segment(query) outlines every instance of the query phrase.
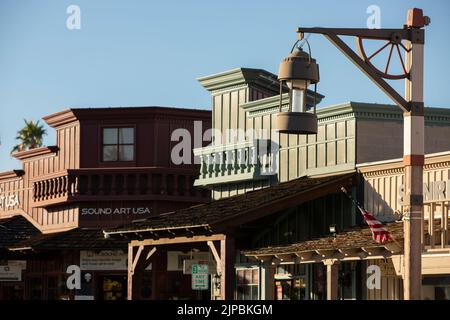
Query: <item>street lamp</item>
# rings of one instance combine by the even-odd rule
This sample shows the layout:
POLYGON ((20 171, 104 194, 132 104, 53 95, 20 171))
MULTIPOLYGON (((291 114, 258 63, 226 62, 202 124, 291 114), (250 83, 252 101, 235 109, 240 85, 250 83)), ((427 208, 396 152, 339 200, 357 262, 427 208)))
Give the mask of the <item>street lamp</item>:
MULTIPOLYGON (((403 159, 405 179, 405 193, 403 205, 404 229, 404 269, 403 278, 404 300, 421 299, 422 267, 421 269, 422 247, 421 241, 423 213, 423 181, 424 147, 423 59, 425 36, 424 27, 430 23, 429 17, 425 16, 420 8, 409 9, 406 23, 402 29, 367 29, 345 28, 298 28, 299 39, 303 39, 305 33, 322 34, 334 45, 389 97, 402 109, 404 121, 404 136, 403 159), (372 54, 368 55, 363 47, 366 39, 383 41, 383 45, 372 54), (385 66, 378 68, 372 63, 372 59, 388 47, 389 53, 385 66), (405 79, 405 97, 398 93, 386 80, 398 80, 405 79), (401 64, 403 71, 399 74, 392 74, 389 70, 393 55, 398 55, 397 59, 401 64), (339 36, 355 36, 358 52, 353 51, 339 36), (404 63, 402 56, 402 50, 406 58, 404 63)), ((311 116, 306 116, 304 108, 293 107, 293 101, 300 106, 305 106, 290 98, 290 108, 288 113, 280 113, 277 118, 277 125, 280 132, 291 133, 314 133, 313 121, 311 116)), ((304 90, 309 81, 314 84, 309 68, 313 66, 313 59, 307 60, 304 54, 296 52, 294 56, 288 58, 304 62, 286 64, 286 70, 280 66, 280 80, 293 83, 289 97, 293 96, 296 80, 307 80, 300 90, 304 90), (303 73, 294 73, 293 69, 297 66, 303 73)), ((282 100, 280 91, 280 110, 282 100)), ((318 81, 318 72, 316 82, 318 81)))
POLYGON ((309 54, 303 51, 301 47, 297 47, 298 40, 294 45, 289 55, 280 63, 278 77, 280 81, 280 112, 277 114, 275 126, 280 133, 297 134, 316 134, 318 125, 314 101, 313 112, 307 112, 306 107, 307 88, 311 84, 317 85, 319 78, 319 67, 315 59, 311 58, 309 43, 305 40, 308 45, 309 54), (282 96, 284 83, 289 89, 289 107, 288 112, 282 112, 282 96))

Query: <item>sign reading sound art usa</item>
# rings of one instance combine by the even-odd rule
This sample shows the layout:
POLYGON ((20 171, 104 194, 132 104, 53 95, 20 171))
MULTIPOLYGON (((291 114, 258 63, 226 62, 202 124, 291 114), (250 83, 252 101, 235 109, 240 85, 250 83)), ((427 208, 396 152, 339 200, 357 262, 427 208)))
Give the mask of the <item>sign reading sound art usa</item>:
POLYGON ((4 190, 0 189, 0 210, 8 210, 20 205, 19 198, 19 197, 17 194, 7 195, 2 194, 4 190))
POLYGON ((151 208, 145 207, 126 207, 114 208, 106 207, 104 208, 82 208, 81 211, 81 215, 126 215, 135 214, 133 215, 150 214, 151 212, 151 208))

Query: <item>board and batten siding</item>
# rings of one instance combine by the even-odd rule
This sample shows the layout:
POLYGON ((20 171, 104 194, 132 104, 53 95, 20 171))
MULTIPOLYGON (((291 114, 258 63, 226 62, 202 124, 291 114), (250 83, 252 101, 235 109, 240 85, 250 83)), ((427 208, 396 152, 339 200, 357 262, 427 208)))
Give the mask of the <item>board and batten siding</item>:
POLYGON ((377 259, 373 260, 367 260, 363 261, 363 278, 362 276, 363 281, 367 281, 368 275, 364 273, 368 266, 372 265, 376 265, 380 268, 381 274, 380 285, 380 289, 368 289, 365 283, 363 285, 365 297, 363 297, 367 300, 403 300, 403 282, 401 277, 396 275, 394 267, 391 259, 384 260, 382 259, 377 259))
MULTIPOLYGON (((365 208, 371 212, 378 218, 383 221, 387 221, 395 219, 399 217, 402 210, 401 204, 402 190, 404 183, 404 173, 403 164, 401 158, 392 160, 362 164, 358 166, 358 170, 362 173, 364 186, 364 202, 365 208)), ((450 151, 446 152, 425 155, 425 160, 423 180, 424 184, 428 186, 436 181, 442 181, 447 182, 450 178, 450 151)), ((424 217, 428 218, 431 208, 426 198, 424 198, 424 217)), ((434 201, 438 204, 434 206, 434 217, 439 219, 442 209, 438 201, 434 201)), ((447 191, 447 199, 440 199, 447 203, 450 199, 450 192, 447 191)))
POLYGON ((11 174, 11 177, 0 178, 0 196, 5 197, 4 201, 4 205, 0 208, 0 218, 6 218, 15 215, 18 211, 22 210, 23 204, 26 198, 28 191, 24 184, 24 181, 22 177, 11 174), (19 204, 15 204, 14 206, 6 206, 6 199, 12 196, 17 196, 18 198, 19 204))
POLYGON ((80 128, 78 123, 70 123, 72 124, 57 129, 56 136, 58 149, 56 152, 23 160, 23 168, 25 172, 23 178, 27 194, 24 198, 22 209, 24 213, 28 215, 39 225, 42 232, 49 232, 53 230, 68 229, 78 226, 78 208, 72 207, 63 208, 57 212, 49 212, 43 208, 32 206, 33 198, 33 182, 38 179, 41 180, 47 175, 54 175, 69 169, 75 169, 79 168, 80 136, 80 128))

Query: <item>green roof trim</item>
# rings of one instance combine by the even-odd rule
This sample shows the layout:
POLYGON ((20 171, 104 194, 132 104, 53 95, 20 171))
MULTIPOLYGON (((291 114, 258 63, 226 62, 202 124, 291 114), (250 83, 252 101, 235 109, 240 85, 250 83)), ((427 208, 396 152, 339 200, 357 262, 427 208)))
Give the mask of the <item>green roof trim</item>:
MULTIPOLYGON (((376 120, 399 121, 403 121, 403 113, 401 109, 395 105, 357 102, 346 102, 344 103, 322 107, 317 109, 317 115, 320 123, 321 122, 337 119, 344 117, 352 117, 361 119, 376 120)), ((279 95, 271 97, 249 102, 241 105, 241 108, 249 113, 249 117, 265 114, 277 113, 279 108, 279 95)), ((450 109, 446 108, 425 107, 425 120, 427 124, 450 125, 450 109)), ((283 94, 282 99, 283 111, 287 110, 288 100, 288 94, 283 94)), ((323 96, 319 96, 316 103, 319 103, 323 96)), ((312 101, 312 95, 308 95, 308 101, 312 101)))
POLYGON ((263 69, 242 68, 239 68, 203 77, 197 79, 204 88, 210 92, 227 89, 233 87, 249 84, 255 84, 275 92, 279 92, 279 83, 276 75, 263 69))

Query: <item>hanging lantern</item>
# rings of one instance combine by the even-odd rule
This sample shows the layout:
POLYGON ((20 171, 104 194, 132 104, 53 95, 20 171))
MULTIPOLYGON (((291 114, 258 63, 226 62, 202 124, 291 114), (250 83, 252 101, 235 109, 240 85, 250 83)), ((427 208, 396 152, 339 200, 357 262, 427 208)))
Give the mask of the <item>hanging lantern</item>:
MULTIPOLYGON (((316 90, 314 94, 314 101, 312 113, 306 110, 307 89, 309 85, 314 84, 316 88, 316 85, 319 81, 319 67, 315 59, 311 58, 310 54, 303 51, 302 48, 296 46, 297 41, 290 53, 280 64, 278 78, 280 81, 280 111, 276 117, 275 127, 280 133, 297 134, 317 134, 318 123, 316 113, 316 90), (282 96, 283 84, 287 85, 289 89, 289 110, 286 112, 282 112, 282 96)), ((309 43, 305 40, 309 49, 309 43)))

